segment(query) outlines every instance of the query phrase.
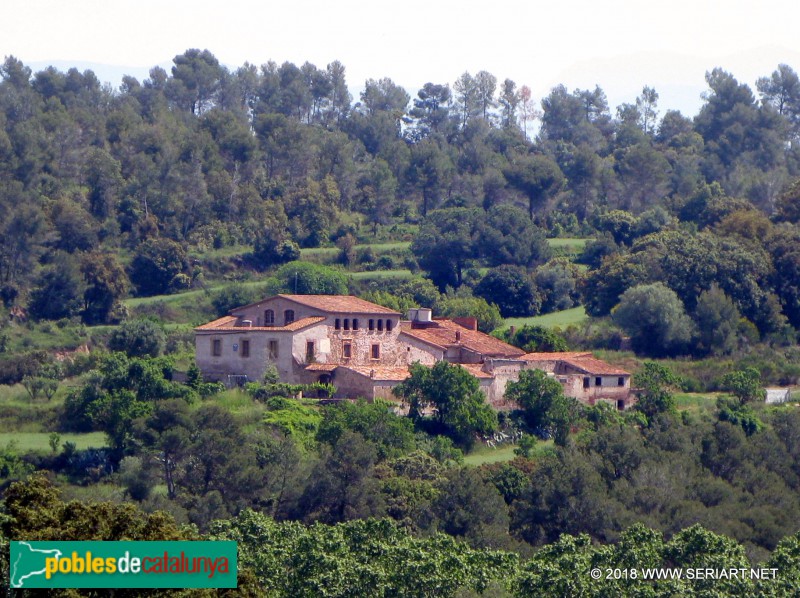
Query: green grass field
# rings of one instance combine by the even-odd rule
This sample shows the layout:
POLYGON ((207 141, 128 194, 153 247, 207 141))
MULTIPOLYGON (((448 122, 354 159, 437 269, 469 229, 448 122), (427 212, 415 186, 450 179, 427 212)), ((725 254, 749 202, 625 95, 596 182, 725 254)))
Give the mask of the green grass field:
MULTIPOLYGON (((0 447, 5 447, 12 443, 18 452, 51 452, 50 442, 50 433, 44 432, 1 432, 0 437, 0 447)), ((59 444, 59 451, 64 442, 73 442, 79 450, 91 448, 102 448, 107 446, 106 435, 102 432, 92 432, 83 434, 65 433, 60 435, 59 444)))
POLYGON ((697 412, 710 412, 714 410, 718 393, 703 394, 691 393, 678 393, 674 395, 675 397, 676 405, 679 410, 697 412))
POLYGON ((514 450, 517 446, 508 444, 496 449, 492 449, 489 447, 482 445, 469 454, 465 456, 464 461, 465 465, 477 466, 490 463, 509 461, 515 457, 514 450))
POLYGON ((348 274, 355 280, 377 280, 389 278, 405 279, 409 279, 415 276, 409 269, 396 269, 394 270, 381 270, 357 272, 348 274))
POLYGON ((122 302, 129 308, 132 308, 143 305, 160 302, 169 303, 184 301, 198 298, 211 291, 223 288, 226 285, 220 285, 205 289, 201 289, 166 295, 157 295, 146 297, 135 297, 126 299, 122 302))
MULTIPOLYGON (((514 444, 505 444, 495 449, 479 443, 469 454, 465 456, 464 461, 465 465, 478 466, 493 463, 509 461, 515 458, 514 450, 517 446, 514 444)), ((534 454, 537 455, 553 447, 553 440, 541 441, 537 443, 534 454)))
POLYGON ((579 251, 583 249, 588 241, 593 239, 573 238, 548 238, 547 242, 551 248, 567 248, 579 251))
POLYGON ((513 326, 519 328, 525 325, 536 325, 551 328, 557 327, 564 328, 572 324, 579 324, 588 318, 583 305, 570 309, 538 316, 523 318, 507 318, 502 328, 503 329, 513 326))

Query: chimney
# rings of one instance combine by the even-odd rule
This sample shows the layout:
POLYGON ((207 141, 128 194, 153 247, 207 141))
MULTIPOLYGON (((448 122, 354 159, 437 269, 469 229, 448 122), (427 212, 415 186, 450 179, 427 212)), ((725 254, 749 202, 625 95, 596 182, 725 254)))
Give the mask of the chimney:
POLYGON ((429 308, 412 308, 408 310, 408 317, 411 322, 412 328, 426 328, 433 324, 432 315, 432 310, 429 308))
POLYGON ((477 331, 477 318, 473 317, 456 317, 451 320, 465 329, 477 331))
POLYGON ((457 343, 461 341, 461 332, 457 330, 455 332, 455 339, 457 343))

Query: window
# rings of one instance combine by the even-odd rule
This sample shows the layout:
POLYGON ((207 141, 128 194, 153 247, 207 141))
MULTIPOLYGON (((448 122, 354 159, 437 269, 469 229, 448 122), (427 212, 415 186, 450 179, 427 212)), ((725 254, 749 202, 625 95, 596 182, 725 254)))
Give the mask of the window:
POLYGON ((378 344, 372 344, 371 347, 371 358, 374 359, 380 359, 380 345, 378 344))
POLYGON ((624 377, 619 377, 618 380, 618 386, 623 387, 625 382, 624 377))
POLYGON ((269 359, 274 360, 278 358, 279 352, 279 345, 277 340, 269 340, 268 347, 268 353, 269 359))
POLYGON ((295 317, 294 310, 285 310, 284 313, 284 325, 286 325, 290 324, 294 321, 295 317))
POLYGON ((374 319, 369 319, 368 322, 368 330, 372 331, 376 328, 375 327, 374 319))
POLYGON ((602 378, 600 377, 596 377, 595 380, 595 386, 601 386, 602 384, 602 378))
POLYGON ((377 329, 378 331, 382 331, 383 329, 383 321, 382 319, 378 319, 377 322, 377 329))
POLYGON ((269 309, 264 311, 264 325, 268 327, 274 326, 275 322, 275 315, 273 310, 269 309))
POLYGON ((386 331, 391 333, 393 325, 392 320, 388 319, 386 321, 386 331))
POLYGON ((358 330, 359 328, 359 320, 357 319, 353 319, 352 324, 352 329, 354 330, 358 330))
POLYGON ((350 320, 347 318, 345 318, 344 321, 344 327, 343 325, 344 330, 349 330, 350 328, 350 320))
POLYGON ((241 342, 241 350, 240 354, 242 358, 249 358, 250 356, 250 341, 248 340, 242 339, 241 342))
POLYGON ((213 339, 212 342, 212 356, 221 356, 222 352, 222 343, 221 339, 213 339))
POLYGON ((588 377, 584 377, 583 382, 583 387, 584 389, 588 389, 590 386, 590 380, 588 377))
POLYGON ((343 358, 344 358, 348 359, 352 357, 352 344, 347 341, 343 343, 343 348, 342 352, 343 358))
POLYGON ((341 326, 341 322, 339 318, 336 318, 335 321, 334 326, 335 330, 340 330, 341 326))
POLYGON ((314 341, 307 341, 306 346, 306 360, 310 362, 314 359, 315 348, 314 341))

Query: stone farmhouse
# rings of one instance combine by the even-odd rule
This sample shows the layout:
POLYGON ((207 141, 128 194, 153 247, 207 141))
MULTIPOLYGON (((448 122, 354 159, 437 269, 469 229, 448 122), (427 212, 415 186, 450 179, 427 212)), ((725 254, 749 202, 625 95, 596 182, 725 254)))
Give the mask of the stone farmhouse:
POLYGON ((431 366, 441 360, 460 365, 477 378, 490 403, 498 409, 511 409, 503 397, 507 381, 518 379, 521 369, 542 369, 562 382, 566 394, 589 404, 606 400, 622 410, 631 402, 630 374, 592 357, 590 353, 527 353, 498 339, 478 331, 476 318, 432 319, 430 308, 411 309, 407 316, 385 307, 351 296, 281 294, 232 310, 229 315, 195 328, 196 361, 205 379, 233 384, 262 379, 268 366, 273 363, 282 382, 304 384, 316 382, 331 383, 337 387, 337 396, 393 399, 392 388, 410 375, 408 366, 415 362, 431 366))

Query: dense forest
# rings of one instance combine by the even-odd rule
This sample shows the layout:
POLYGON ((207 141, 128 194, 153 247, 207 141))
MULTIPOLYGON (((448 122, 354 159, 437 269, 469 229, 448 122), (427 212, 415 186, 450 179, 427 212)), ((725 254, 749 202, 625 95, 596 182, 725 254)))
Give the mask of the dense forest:
POLYGON ((425 82, 413 97, 389 78, 370 79, 354 99, 342 63, 222 66, 211 52, 192 49, 176 57, 170 74, 157 66, 143 82, 126 76, 118 90, 101 84, 91 71, 31 70, 11 56, 0 67, 0 430, 1 542, 0 572, 6 580, 8 539, 234 539, 240 543, 240 595, 315 596, 742 595, 796 595, 800 589, 800 414, 794 405, 764 405, 763 384, 797 385, 800 376, 800 78, 787 64, 758 80, 755 92, 720 68, 708 71, 704 105, 693 119, 660 106, 653 88, 612 111, 601 88, 569 90, 559 85, 537 103, 528 87, 483 71, 448 82, 425 82), (417 369, 395 392, 412 410, 400 417, 385 403, 348 402, 324 406, 271 376, 239 390, 203 381, 194 363, 188 327, 270 293, 281 292, 348 293, 400 310, 421 304, 444 316, 476 315, 480 328, 529 351, 597 350, 634 370, 639 403, 627 413, 577 403, 544 375, 524 376, 506 390, 521 409, 499 415, 485 405, 473 376, 445 364, 417 369), (752 567, 778 567, 779 580, 702 583, 669 580, 637 585, 626 579, 591 580, 591 567, 752 567), (590 318, 559 330, 508 321, 582 307, 590 318), (482 442, 499 432, 515 441, 499 459, 482 442), (19 446, 25 435, 49 435, 44 450, 19 446), (94 433, 104 441, 80 448, 75 442, 94 433))
MULTIPOLYGON (((506 267, 494 277, 526 278, 514 265, 530 271, 550 258, 543 236, 594 236, 584 261, 591 268, 584 282, 575 271, 553 265, 533 279, 533 297, 505 307, 504 317, 572 306, 561 287, 577 285, 592 316, 607 315, 628 288, 661 282, 675 292, 695 322, 709 315, 695 313, 701 294, 717 284, 715 309, 729 301, 762 335, 783 332, 785 324, 800 325, 797 240, 800 163, 796 136, 800 133, 800 81, 786 64, 756 83, 760 97, 720 68, 708 72, 706 101, 694 120, 658 106, 658 91, 648 88, 612 113, 601 88, 570 91, 559 85, 537 105, 528 88, 485 72, 461 75, 453 84, 425 82, 414 98, 387 78, 367 81, 358 101, 351 99, 343 65, 273 64, 225 69, 209 51, 190 50, 175 57, 171 75, 156 67, 143 82, 127 76, 118 90, 103 86, 92 72, 46 70, 34 74, 12 56, 0 68, 0 202, 0 292, 6 307, 19 306, 44 319, 79 316, 89 324, 119 321, 121 297, 175 292, 202 283, 203 267, 188 258, 187 252, 242 245, 251 248, 249 266, 262 269, 299 257, 298 248, 374 238, 415 239, 412 257, 441 291, 480 282, 473 266, 506 267), (46 301, 55 290, 63 300, 46 301)), ((674 333, 669 350, 685 349, 691 325, 674 333)), ((487 280, 482 291, 491 304, 497 281, 487 280)), ((706 338, 696 340, 700 350, 715 349, 706 338)))

